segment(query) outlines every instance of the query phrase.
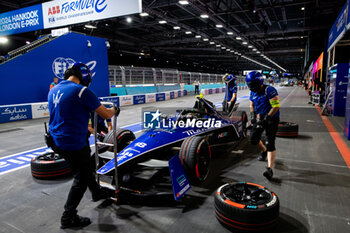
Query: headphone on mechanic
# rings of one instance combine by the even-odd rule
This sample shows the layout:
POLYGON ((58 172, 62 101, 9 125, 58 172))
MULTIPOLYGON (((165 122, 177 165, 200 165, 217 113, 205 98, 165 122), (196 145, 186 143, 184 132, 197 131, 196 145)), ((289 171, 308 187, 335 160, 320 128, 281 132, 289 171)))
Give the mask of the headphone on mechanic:
POLYGON ((80 80, 80 84, 87 87, 91 84, 92 79, 92 75, 91 71, 88 66, 81 62, 76 62, 67 69, 64 74, 64 79, 67 80, 70 76, 74 76, 78 78, 80 80))

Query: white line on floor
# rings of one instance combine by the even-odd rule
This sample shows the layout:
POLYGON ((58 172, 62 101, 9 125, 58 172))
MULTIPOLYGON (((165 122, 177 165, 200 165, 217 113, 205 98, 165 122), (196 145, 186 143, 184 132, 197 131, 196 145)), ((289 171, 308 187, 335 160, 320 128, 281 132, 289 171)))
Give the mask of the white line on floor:
POLYGON ((300 160, 293 159, 283 158, 278 157, 277 160, 283 160, 295 162, 310 164, 318 165, 329 166, 333 167, 344 168, 348 169, 348 167, 344 165, 339 165, 333 164, 323 163, 315 162, 300 160))

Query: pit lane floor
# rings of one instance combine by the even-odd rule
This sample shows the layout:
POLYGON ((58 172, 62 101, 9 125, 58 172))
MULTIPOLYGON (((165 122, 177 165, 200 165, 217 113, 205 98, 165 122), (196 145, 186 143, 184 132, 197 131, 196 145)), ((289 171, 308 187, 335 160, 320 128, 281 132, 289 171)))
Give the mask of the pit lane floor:
MULTIPOLYGON (((72 181, 68 179, 52 181, 42 181, 32 178, 29 166, 0 175, 0 232, 26 232, 31 233, 46 232, 148 232, 228 232, 215 218, 213 193, 222 184, 235 181, 245 181, 260 184, 273 190, 280 197, 280 218, 276 227, 272 232, 294 232, 341 233, 350 232, 350 170, 345 163, 315 107, 307 104, 308 100, 306 92, 301 87, 282 87, 278 89, 281 101, 281 120, 298 122, 299 126, 299 137, 293 139, 277 138, 277 155, 275 177, 272 181, 268 181, 261 175, 267 163, 256 161, 259 151, 244 140, 236 147, 228 150, 224 153, 214 153, 212 170, 208 179, 202 187, 193 187, 179 203, 170 202, 153 205, 129 204, 115 205, 107 201, 94 203, 90 201, 90 194, 88 190, 79 206, 79 214, 91 218, 92 224, 80 230, 61 230, 59 221, 65 200, 72 181)), ((43 135, 43 122, 48 119, 33 120, 1 124, 0 135, 0 158, 16 153, 44 146, 43 135)), ((141 122, 141 108, 146 106, 169 107, 192 107, 194 103, 194 96, 189 96, 153 104, 123 107, 118 122, 118 127, 141 122)), ((240 109, 248 111, 248 90, 239 91, 240 109)), ((224 94, 214 94, 205 97, 214 103, 221 103, 224 94)))

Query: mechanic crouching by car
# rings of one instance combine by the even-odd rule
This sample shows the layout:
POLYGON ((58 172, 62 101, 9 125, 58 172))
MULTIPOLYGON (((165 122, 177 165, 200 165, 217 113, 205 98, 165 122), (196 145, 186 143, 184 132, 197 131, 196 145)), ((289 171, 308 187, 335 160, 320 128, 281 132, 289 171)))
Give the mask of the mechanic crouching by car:
POLYGON ((49 113, 50 111, 49 132, 51 138, 49 141, 53 150, 64 158, 69 164, 72 170, 74 179, 66 201, 61 219, 61 228, 82 227, 89 225, 91 222, 89 218, 77 216, 77 208, 87 188, 91 191, 93 202, 110 197, 103 191, 97 183, 90 164, 90 147, 86 140, 86 136, 88 132, 88 124, 91 111, 95 111, 103 118, 110 118, 118 111, 114 108, 107 108, 101 104, 96 95, 88 88, 92 80, 92 74, 89 68, 83 63, 77 62, 68 68, 64 74, 64 80, 50 90, 48 97, 49 113))
POLYGON ((255 145, 259 145, 262 151, 257 160, 265 161, 266 157, 268 158, 268 166, 263 174, 266 178, 270 180, 273 176, 273 172, 276 155, 275 141, 276 133, 278 128, 279 120, 279 109, 280 109, 278 93, 274 87, 263 84, 264 80, 263 79, 262 74, 256 71, 251 71, 246 77, 246 83, 250 90, 250 101, 251 121, 253 125, 251 133, 250 140, 251 144, 255 145), (262 134, 264 130, 266 131, 267 141, 266 147, 261 139, 262 134))
POLYGON ((223 111, 230 115, 233 108, 236 102, 237 96, 237 86, 236 77, 232 75, 226 74, 223 78, 226 88, 225 89, 225 95, 223 103, 222 102, 223 107, 223 111))

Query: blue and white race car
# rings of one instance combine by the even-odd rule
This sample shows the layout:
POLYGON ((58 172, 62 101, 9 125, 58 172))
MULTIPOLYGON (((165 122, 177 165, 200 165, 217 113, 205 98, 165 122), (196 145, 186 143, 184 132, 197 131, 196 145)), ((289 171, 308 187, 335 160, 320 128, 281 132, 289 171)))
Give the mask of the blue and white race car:
MULTIPOLYGON (((178 110, 176 115, 171 118, 162 118, 163 124, 144 131, 142 135, 137 138, 130 130, 124 129, 119 129, 115 131, 117 146, 117 153, 113 153, 113 148, 110 146, 105 146, 99 150, 98 156, 99 160, 99 165, 97 171, 98 177, 110 177, 111 183, 115 185, 119 188, 127 187, 133 173, 141 167, 150 167, 155 168, 166 167, 170 172, 175 199, 180 198, 189 188, 191 184, 197 184, 203 182, 208 176, 212 154, 211 147, 216 146, 227 146, 228 143, 236 142, 245 137, 246 137, 247 114, 243 111, 235 111, 229 116, 216 110, 213 104, 207 100, 202 95, 197 97, 194 108, 178 110), (114 173, 117 169, 117 175, 114 173)), ((109 144, 113 144, 114 131, 109 133, 105 136, 104 143, 109 144)), ((153 114, 155 118, 160 117, 158 111, 153 114)))

